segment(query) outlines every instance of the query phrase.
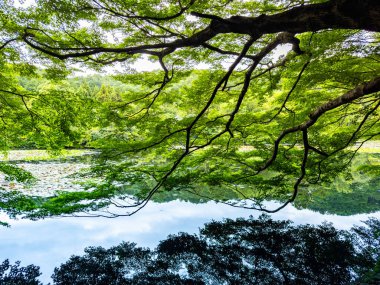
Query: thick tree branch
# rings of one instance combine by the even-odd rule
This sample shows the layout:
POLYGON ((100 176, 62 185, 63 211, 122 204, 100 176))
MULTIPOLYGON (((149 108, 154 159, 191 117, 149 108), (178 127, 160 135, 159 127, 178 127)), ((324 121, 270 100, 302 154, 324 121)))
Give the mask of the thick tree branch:
POLYGON ((339 97, 326 103, 318 108, 309 115, 310 121, 304 123, 305 126, 312 124, 322 115, 328 111, 329 111, 345 104, 350 103, 355 100, 369 94, 375 93, 380 91, 380 76, 370 81, 362 84, 351 90, 339 97))
MULTIPOLYGON (((32 40, 34 35, 26 31, 22 38, 26 44, 33 48, 51 56, 61 59, 76 58, 102 53, 125 53, 130 55, 137 54, 146 54, 165 55, 170 53, 179 48, 201 46, 218 34, 233 33, 251 35, 256 38, 260 35, 277 33, 285 31, 291 33, 298 33, 328 29, 359 29, 371 31, 380 31, 380 2, 376 0, 332 0, 324 3, 300 6, 284 12, 272 15, 262 15, 258 17, 251 17, 235 16, 225 19, 212 15, 206 15, 194 12, 192 14, 202 17, 210 18, 211 22, 209 26, 187 38, 180 38, 174 41, 168 43, 150 44, 122 48, 102 47, 73 48, 48 46, 44 45, 36 40, 32 40)), ((297 52, 297 43, 295 39, 294 45, 297 52)))
POLYGON ((244 34, 255 34, 259 33, 263 34, 276 33, 280 31, 285 31, 293 33, 299 33, 309 31, 315 31, 327 29, 359 29, 371 31, 380 31, 380 2, 376 0, 330 0, 330 1, 318 4, 306 5, 299 6, 284 12, 272 15, 262 15, 256 18, 248 17, 236 16, 226 19, 212 19, 217 22, 230 32, 244 34))

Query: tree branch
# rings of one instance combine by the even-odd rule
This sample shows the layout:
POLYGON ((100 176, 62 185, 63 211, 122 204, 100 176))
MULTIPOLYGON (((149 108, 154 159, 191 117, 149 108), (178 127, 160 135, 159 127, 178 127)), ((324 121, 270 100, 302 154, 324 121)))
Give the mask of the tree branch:
MULTIPOLYGON (((371 31, 380 31, 380 2, 376 0, 331 0, 323 3, 300 6, 284 12, 272 15, 262 15, 258 17, 252 17, 234 16, 226 19, 213 15, 207 15, 195 12, 193 14, 211 19, 211 23, 204 29, 187 38, 180 38, 174 41, 168 43, 150 44, 121 48, 104 47, 74 48, 44 46, 36 40, 32 41, 33 34, 25 32, 22 38, 26 44, 35 49, 48 55, 64 60, 64 59, 88 56, 100 53, 125 53, 130 55, 137 54, 159 54, 166 55, 179 48, 200 46, 219 34, 231 33, 251 35, 258 39, 258 35, 278 33, 285 31, 289 33, 298 33, 328 29, 359 29, 371 31), (78 50, 75 52, 70 52, 74 50, 78 50)), ((294 48, 297 52, 297 40, 294 39, 294 48)))

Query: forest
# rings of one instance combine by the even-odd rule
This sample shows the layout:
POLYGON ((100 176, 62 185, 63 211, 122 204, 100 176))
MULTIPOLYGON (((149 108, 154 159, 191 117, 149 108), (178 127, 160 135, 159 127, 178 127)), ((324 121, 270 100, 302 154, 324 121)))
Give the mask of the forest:
MULTIPOLYGON (((0 131, 0 150, 5 158, 0 161, 1 176, 7 183, 0 185, 0 210, 7 218, 36 220, 54 217, 100 217, 113 218, 136 215, 151 202, 164 202, 178 199, 195 203, 210 201, 264 213, 276 213, 288 206, 330 214, 349 215, 374 213, 380 211, 380 76, 380 2, 376 0, 294 0, 290 1, 244 0, 141 0, 137 1, 83 0, 2 0, 0 4, 0 131), (37 181, 31 172, 6 158, 13 150, 47 150, 53 161, 69 149, 92 150, 92 154, 77 157, 77 161, 89 161, 91 167, 77 176, 83 176, 80 191, 58 190, 52 195, 36 195, 12 189, 8 182, 32 185, 37 181), (265 204, 268 200, 277 202, 273 208, 265 204)), ((133 251, 144 252, 146 262, 162 262, 142 249, 126 244, 133 251)), ((296 275, 291 277, 280 268, 284 284, 298 284, 296 275)), ((179 280, 161 284, 197 284, 192 282, 203 282, 195 272, 192 281, 179 280)), ((214 242, 201 235, 193 238, 204 247, 214 246, 214 242)), ((335 284, 347 284, 362 274, 357 274, 335 284)), ((359 237, 351 237, 352 248, 359 237)), ((261 284, 271 284, 269 276, 261 284)), ((374 268, 377 261, 371 261, 369 268, 374 268)), ((3 262, 4 273, 10 265, 3 262)), ((4 226, 9 226, 8 221, 0 221, 4 226)), ((225 284, 235 284, 229 278, 225 284)), ((215 284, 210 281, 198 284, 215 284)))

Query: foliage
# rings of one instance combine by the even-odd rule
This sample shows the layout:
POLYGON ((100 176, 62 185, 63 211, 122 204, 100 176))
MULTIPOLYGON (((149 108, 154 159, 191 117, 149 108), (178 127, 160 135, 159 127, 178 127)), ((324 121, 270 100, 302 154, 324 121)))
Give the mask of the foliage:
POLYGON ((32 182, 34 179, 31 173, 15 166, 9 164, 3 163, 0 162, 0 172, 4 173, 6 175, 5 178, 6 180, 11 181, 9 180, 14 180, 22 182, 32 182))
POLYGON ((34 265, 29 265, 25 267, 20 267, 20 262, 17 262, 13 265, 11 265, 8 259, 3 261, 0 265, 0 284, 7 285, 42 285, 42 283, 36 278, 42 274, 39 271, 39 267, 34 265))
POLYGON ((300 208, 306 208, 326 214, 350 215, 375 212, 380 210, 380 193, 379 189, 380 183, 380 176, 377 175, 379 158, 379 153, 367 152, 361 152, 356 155, 348 172, 344 175, 340 175, 331 183, 327 183, 320 185, 311 184, 301 192, 294 206, 300 208))
POLYGON ((94 171, 104 180, 94 193, 63 194, 46 203, 49 210, 39 212, 49 215, 64 213, 95 210, 116 200, 129 216, 141 209, 160 191, 196 191, 204 187, 211 189, 210 198, 221 199, 239 197, 229 204, 270 212, 277 211, 294 201, 299 194, 315 184, 330 185, 338 175, 349 175, 349 167, 358 149, 364 142, 379 139, 378 111, 380 86, 378 49, 380 24, 377 16, 380 9, 378 0, 280 1, 214 1, 192 0, 143 1, 75 0, 51 1, 40 0, 23 6, 13 1, 3 1, 0 5, 0 18, 2 34, 0 41, 0 66, 2 70, 0 88, 0 129, 3 133, 0 143, 1 150, 30 146, 58 150, 65 147, 94 147, 103 150, 103 159, 94 171), (90 71, 105 72, 107 66, 117 71, 113 79, 73 78, 73 71, 90 71), (156 62, 161 69, 151 72, 135 72, 132 65, 143 58, 156 62), (284 203, 278 209, 265 209, 260 202, 274 197, 284 203), (133 204, 127 191, 115 191, 115 184, 136 192, 133 204), (227 194, 220 195, 212 189, 220 189, 227 194), (199 69, 201 63, 207 70, 199 69), (58 208, 51 207, 56 201, 58 208))

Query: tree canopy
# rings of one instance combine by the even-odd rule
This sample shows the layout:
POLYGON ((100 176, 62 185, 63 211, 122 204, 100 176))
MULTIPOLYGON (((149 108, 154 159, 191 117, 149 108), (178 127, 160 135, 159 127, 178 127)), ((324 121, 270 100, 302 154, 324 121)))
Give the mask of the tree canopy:
MULTIPOLYGON (((5 0, 0 5, 1 40, 0 47, 0 64, 2 69, 0 87, 2 149, 9 149, 22 138, 40 147, 58 149, 67 146, 86 145, 102 150, 101 163, 93 170, 104 182, 79 193, 63 193, 57 197, 29 200, 18 193, 2 193, 5 209, 11 200, 23 205, 12 213, 29 212, 30 217, 95 210, 110 204, 124 209, 128 216, 144 207, 160 191, 185 191, 238 206, 270 212, 277 211, 294 201, 299 193, 311 193, 315 184, 328 185, 340 172, 349 177, 351 161, 364 142, 378 139, 380 133, 378 108, 380 104, 379 50, 380 4, 378 0, 282 1, 219 1, 188 0, 144 1, 72 0, 52 1, 39 0, 22 3, 5 0), (70 86, 67 81, 75 70, 104 72, 109 65, 117 70, 113 85, 102 85, 92 97, 94 89, 84 82, 70 86), (160 70, 139 73, 130 66, 144 57, 159 64, 160 70), (278 209, 267 209, 262 206, 262 199, 276 198, 284 203, 278 209), (214 197, 215 188, 223 192, 223 198, 214 197), (209 195, 198 190, 210 187, 209 195), (38 84, 32 84, 31 78, 40 80, 38 84)), ((378 173, 380 165, 376 161, 361 171, 378 173)), ((111 217, 114 213, 101 213, 111 217)))
MULTIPOLYGON (((293 225, 291 221, 275 221, 264 215, 257 219, 228 219, 221 222, 215 221, 208 223, 201 229, 199 234, 180 233, 172 235, 161 241, 155 249, 142 248, 133 243, 125 242, 107 249, 95 246, 86 248, 82 256, 74 255, 54 270, 53 283, 57 285, 64 284, 80 285, 95 284, 103 285, 124 284, 327 284, 376 284, 380 280, 379 261, 379 220, 369 219, 363 227, 355 227, 349 231, 337 230, 330 223, 317 226, 307 225, 293 225)), ((0 280, 4 285, 27 284, 38 284, 39 268, 33 264, 22 268, 19 262, 13 266, 6 259, 0 267, 0 280)))

